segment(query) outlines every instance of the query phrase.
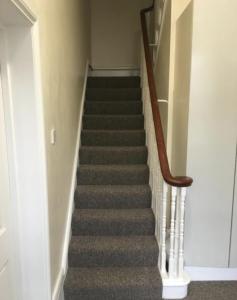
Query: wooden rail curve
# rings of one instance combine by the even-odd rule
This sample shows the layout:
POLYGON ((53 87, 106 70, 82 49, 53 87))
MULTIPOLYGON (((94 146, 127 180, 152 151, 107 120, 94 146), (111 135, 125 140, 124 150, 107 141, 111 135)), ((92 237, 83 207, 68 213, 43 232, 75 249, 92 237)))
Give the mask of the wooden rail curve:
POLYGON ((151 57, 150 53, 149 44, 148 33, 146 21, 146 13, 151 12, 154 8, 154 0, 153 5, 147 8, 143 9, 140 13, 141 17, 141 21, 143 40, 147 72, 149 89, 153 116, 157 145, 161 171, 164 181, 168 184, 174 187, 187 187, 192 185, 193 179, 189 177, 183 176, 176 177, 172 176, 170 170, 164 138, 159 108, 154 76, 151 57))

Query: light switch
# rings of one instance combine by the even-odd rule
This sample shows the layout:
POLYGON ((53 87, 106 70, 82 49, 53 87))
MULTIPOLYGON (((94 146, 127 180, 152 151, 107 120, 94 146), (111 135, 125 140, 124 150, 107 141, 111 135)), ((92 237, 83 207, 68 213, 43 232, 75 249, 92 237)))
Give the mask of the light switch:
POLYGON ((54 129, 51 129, 50 140, 51 144, 54 145, 55 145, 56 141, 56 129, 52 128, 54 129))

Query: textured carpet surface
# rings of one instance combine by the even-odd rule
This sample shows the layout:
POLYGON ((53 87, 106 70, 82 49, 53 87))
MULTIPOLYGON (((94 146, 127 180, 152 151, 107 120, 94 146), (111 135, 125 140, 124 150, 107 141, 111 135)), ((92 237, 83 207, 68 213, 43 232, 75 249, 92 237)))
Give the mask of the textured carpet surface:
POLYGON ((162 291, 160 274, 157 267, 159 250, 155 236, 155 220, 151 205, 151 190, 149 184, 149 169, 147 163, 148 152, 145 143, 144 118, 142 108, 140 81, 139 77, 100 78, 89 78, 88 82, 83 120, 83 129, 81 135, 81 144, 79 156, 80 164, 77 174, 77 188, 75 194, 75 209, 72 220, 72 238, 70 243, 68 264, 69 268, 64 288, 65 300, 146 300, 160 300, 162 291))
POLYGON ((146 300, 161 299, 160 296, 161 285, 159 275, 156 267, 151 268, 71 268, 68 273, 68 283, 66 299, 75 300, 114 300, 112 299, 121 300, 146 300))
MULTIPOLYGON (((75 210, 72 222, 72 237, 69 250, 69 268, 64 287, 65 300, 161 300, 162 286, 160 275, 157 266, 158 253, 159 249, 154 235, 155 221, 151 206, 151 190, 148 184, 149 180, 149 170, 147 164, 147 150, 145 143, 144 119, 142 113, 140 77, 101 77, 92 77, 88 79, 87 94, 83 119, 83 129, 81 135, 82 145, 80 149, 80 166, 78 170, 78 184, 75 194, 75 210)), ((237 300, 237 282, 197 282, 190 285, 188 297, 184 300, 237 300)))
POLYGON ((114 165, 118 164, 122 165, 133 164, 146 164, 147 158, 147 149, 145 146, 137 147, 87 147, 83 146, 80 150, 80 160, 82 164, 91 164, 96 165, 103 164, 101 165, 108 164, 114 165))
POLYGON ((236 300, 237 298, 237 281, 233 282, 195 282, 190 284, 188 297, 184 299, 186 300, 236 300))
POLYGON ((114 208, 121 209, 144 208, 148 208, 151 207, 151 188, 147 185, 132 185, 128 186, 124 185, 92 185, 86 185, 82 186, 78 186, 75 195, 75 202, 76 208, 93 209, 99 208, 104 209, 110 209, 114 208))

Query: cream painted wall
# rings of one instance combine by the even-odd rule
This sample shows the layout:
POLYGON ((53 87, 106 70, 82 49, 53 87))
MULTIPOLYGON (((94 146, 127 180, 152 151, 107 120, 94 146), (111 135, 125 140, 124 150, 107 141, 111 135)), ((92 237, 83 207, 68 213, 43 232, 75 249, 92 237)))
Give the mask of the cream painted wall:
POLYGON ((229 0, 227 5, 223 5, 223 0, 194 0, 193 38, 189 115, 189 124, 187 158, 187 174, 194 177, 194 183, 188 194, 185 245, 186 264, 190 266, 209 267, 228 267, 229 263, 231 227, 231 221, 233 202, 234 170, 235 164, 237 128, 237 103, 236 99, 237 91, 236 79, 237 75, 237 40, 233 37, 237 36, 237 22, 236 18, 237 4, 236 0, 229 0))
MULTIPOLYGON (((164 23, 161 37, 159 50, 156 64, 154 73, 155 73, 157 93, 158 99, 163 99, 168 100, 169 90, 169 79, 170 57, 170 45, 171 23, 171 0, 167 0, 167 6, 166 11, 164 17, 164 23)), ((161 115, 163 130, 166 139, 167 135, 168 109, 168 103, 160 103, 159 106, 161 115)))
POLYGON ((194 10, 193 21, 189 20, 189 25, 181 24, 180 22, 191 0, 172 0, 172 7, 170 49, 168 128, 168 138, 167 142, 168 154, 175 175, 185 172, 194 179, 194 183, 188 192, 185 233, 185 256, 187 265, 201 267, 223 267, 236 266, 237 257, 234 245, 237 221, 236 206, 236 196, 233 210, 233 194, 237 128, 237 104, 236 100, 237 88, 236 84, 237 68, 237 42, 233 38, 237 33, 235 13, 237 6, 236 1, 230 0, 225 7, 222 0, 213 1, 193 0, 194 10), (187 28, 191 28, 193 22, 193 30, 191 54, 191 64, 187 63, 190 56, 190 34, 187 35, 187 28), (188 66, 190 70, 190 93, 189 87, 184 85, 184 79, 188 83, 188 66), (187 148, 187 155, 182 156, 180 152, 186 152, 187 148), (231 223, 233 227, 233 232, 231 232, 231 223), (231 246, 231 235, 232 233, 232 249, 231 246), (188 121, 188 133, 186 125, 188 121), (180 24, 183 29, 179 30, 180 24), (232 221, 232 212, 234 216, 232 221))
POLYGON ((91 0, 91 17, 92 23, 91 27, 92 61, 92 66, 95 68, 108 68, 131 67, 140 68, 140 51, 141 37, 140 14, 140 10, 150 4, 151 0, 138 0, 134 1, 122 0, 91 0))
POLYGON ((170 162, 172 161, 172 155, 173 135, 174 135, 173 131, 174 127, 173 125, 174 107, 174 98, 175 76, 175 71, 176 49, 176 23, 179 17, 184 11, 186 7, 190 4, 192 0, 171 0, 171 22, 170 45, 170 56, 169 75, 168 101, 169 100, 168 110, 167 133, 167 151, 170 162))
POLYGON ((172 141, 172 152, 171 161, 172 173, 176 176, 182 176, 186 175, 187 150, 189 106, 190 94, 190 84, 191 66, 192 44, 193 3, 191 1, 177 20, 176 25, 175 57, 174 78, 173 101, 173 125, 172 132, 173 136, 172 141))
POLYGON ((50 238, 51 262, 51 272, 52 288, 54 288, 57 277, 61 267, 61 261, 65 227, 68 208, 73 162, 77 136, 78 117, 86 64, 90 51, 90 20, 89 1, 85 0, 25 0, 26 2, 36 15, 39 23, 41 64, 44 107, 46 138, 48 183, 50 238), (56 145, 50 145, 50 129, 56 128, 56 145))

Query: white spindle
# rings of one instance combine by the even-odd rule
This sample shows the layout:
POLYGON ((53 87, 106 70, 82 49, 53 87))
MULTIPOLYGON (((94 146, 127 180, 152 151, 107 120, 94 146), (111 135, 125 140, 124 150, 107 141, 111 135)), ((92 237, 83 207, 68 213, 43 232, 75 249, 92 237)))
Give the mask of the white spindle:
POLYGON ((174 251, 174 263, 173 276, 176 277, 177 277, 178 271, 178 266, 179 248, 179 244, 180 222, 180 188, 178 188, 177 194, 176 205, 177 207, 175 217, 175 228, 174 251))
POLYGON ((161 259, 160 264, 161 272, 165 273, 166 271, 166 219, 167 219, 166 215, 167 207, 167 203, 168 187, 166 183, 164 183, 163 186, 162 205, 162 210, 160 218, 161 220, 161 243, 160 241, 161 249, 161 259))
POLYGON ((180 220, 179 239, 179 252, 178 271, 178 275, 181 276, 183 275, 184 269, 184 227, 185 209, 186 192, 186 188, 181 188, 180 195, 180 220))
POLYGON ((169 277, 172 278, 175 276, 175 256, 174 258, 175 252, 174 253, 175 247, 175 218, 176 210, 177 192, 177 187, 173 187, 171 193, 171 199, 172 197, 171 204, 171 218, 170 237, 170 248, 169 267, 169 277))
MULTIPOLYGON (((159 233, 160 235, 160 225, 159 218, 161 217, 160 204, 162 197, 162 180, 163 182, 161 175, 160 167, 158 159, 156 161, 156 168, 157 182, 155 190, 156 194, 157 210, 157 220, 156 231, 156 235, 158 239, 160 238, 159 233)), ((157 158, 158 156, 157 149, 154 154, 157 158)))

